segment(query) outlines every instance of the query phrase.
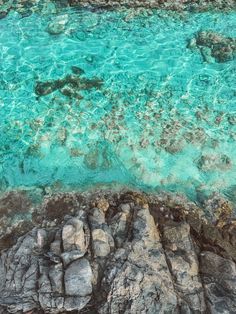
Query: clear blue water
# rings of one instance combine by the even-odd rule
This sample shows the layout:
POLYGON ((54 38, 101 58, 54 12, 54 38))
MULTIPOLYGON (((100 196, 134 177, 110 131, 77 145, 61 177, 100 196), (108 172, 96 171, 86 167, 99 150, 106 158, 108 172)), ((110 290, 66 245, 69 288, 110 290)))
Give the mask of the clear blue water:
POLYGON ((165 189, 186 194, 195 199, 197 191, 226 193, 231 196, 236 193, 236 90, 235 61, 205 63, 200 53, 186 48, 187 42, 200 30, 213 30, 227 36, 236 37, 236 14, 204 13, 179 15, 160 11, 145 11, 131 10, 91 12, 84 10, 66 10, 56 14, 35 14, 25 17, 13 12, 0 21, 0 190, 22 187, 47 186, 64 189, 84 188, 107 183, 131 185, 144 189, 165 189), (57 91, 39 98, 35 93, 36 82, 63 78, 72 73, 72 65, 83 69, 82 78, 92 79, 97 78, 104 82, 100 88, 81 89, 77 91, 76 97, 70 98, 57 91), (57 35, 48 34, 48 25, 53 22, 62 24, 63 32, 57 35))

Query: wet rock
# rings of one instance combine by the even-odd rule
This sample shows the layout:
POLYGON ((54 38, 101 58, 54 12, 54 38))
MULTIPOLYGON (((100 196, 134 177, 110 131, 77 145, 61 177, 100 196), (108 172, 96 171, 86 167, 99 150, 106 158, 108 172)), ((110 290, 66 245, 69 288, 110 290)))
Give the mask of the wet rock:
POLYGON ((30 199, 28 198, 26 193, 23 191, 12 191, 4 194, 0 199, 0 211, 1 215, 6 214, 13 214, 21 212, 25 212, 29 210, 31 205, 30 199))
POLYGON ((12 224, 12 220, 8 221, 5 216, 0 219, 0 227, 1 225, 0 234, 0 250, 2 250, 8 248, 17 242, 18 238, 33 228, 33 224, 32 221, 23 220, 19 220, 13 223, 12 224))
POLYGON ((0 201, 0 250, 11 246, 17 241, 18 237, 24 234, 32 228, 33 224, 32 225, 31 215, 33 203, 31 198, 26 191, 13 191, 5 193, 1 196, 0 201))
POLYGON ((47 219, 50 220, 62 220, 66 214, 69 214, 75 210, 78 206, 78 202, 76 197, 71 194, 59 194, 52 197, 46 198, 45 198, 42 211, 44 212, 47 219))

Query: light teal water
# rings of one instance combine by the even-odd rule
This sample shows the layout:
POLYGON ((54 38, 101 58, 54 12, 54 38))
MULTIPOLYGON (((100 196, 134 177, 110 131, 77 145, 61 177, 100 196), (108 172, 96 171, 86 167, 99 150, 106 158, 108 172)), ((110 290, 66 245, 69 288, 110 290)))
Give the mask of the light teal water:
POLYGON ((81 10, 65 10, 58 15, 34 15, 22 18, 14 12, 0 21, 0 165, 1 189, 51 185, 58 188, 82 188, 102 183, 119 183, 150 189, 162 188, 177 192, 184 192, 194 199, 197 191, 225 193, 236 198, 236 89, 235 62, 217 63, 204 63, 200 53, 186 48, 187 41, 198 31, 211 29, 224 35, 236 37, 236 13, 225 14, 213 13, 187 14, 181 17, 170 13, 159 11, 137 13, 137 10, 92 12, 81 10), (72 73, 71 66, 77 66, 84 70, 83 78, 91 79, 96 77, 104 82, 101 88, 82 89, 76 93, 78 97, 70 98, 64 95, 58 90, 46 96, 38 97, 35 93, 36 82, 62 78, 72 73), (48 24, 57 18, 66 24, 63 33, 58 35, 50 35, 47 31, 48 24))

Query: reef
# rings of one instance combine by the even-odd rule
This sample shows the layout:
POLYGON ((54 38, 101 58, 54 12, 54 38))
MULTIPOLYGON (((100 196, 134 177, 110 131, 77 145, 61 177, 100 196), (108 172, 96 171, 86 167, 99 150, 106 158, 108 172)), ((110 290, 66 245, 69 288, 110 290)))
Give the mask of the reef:
POLYGON ((222 35, 215 32, 209 31, 202 31, 197 33, 195 38, 188 43, 187 47, 191 49, 198 48, 200 51, 205 62, 212 62, 212 59, 218 62, 223 62, 232 61, 236 56, 236 38, 225 37, 222 35))
POLYGON ((200 207, 179 195, 174 195, 164 192, 153 194, 127 190, 115 191, 104 190, 80 193, 59 193, 52 195, 45 195, 37 206, 32 206, 32 201, 26 201, 30 193, 11 192, 3 196, 0 202, 3 217, 14 214, 15 208, 20 206, 21 210, 31 206, 31 223, 34 227, 26 227, 24 235, 19 236, 14 243, 6 243, 5 248, 1 250, 0 267, 0 313, 63 313, 72 311, 79 313, 236 313, 236 289, 235 285, 236 275, 236 229, 232 204, 217 195, 205 200, 200 207))

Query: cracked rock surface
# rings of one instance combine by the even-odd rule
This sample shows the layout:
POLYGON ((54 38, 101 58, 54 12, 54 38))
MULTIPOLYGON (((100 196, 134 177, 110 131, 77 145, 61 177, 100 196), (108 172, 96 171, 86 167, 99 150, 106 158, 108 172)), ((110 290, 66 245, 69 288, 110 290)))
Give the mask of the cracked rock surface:
MULTIPOLYGON (((214 201, 209 201, 201 208, 183 198, 164 193, 156 195, 148 195, 140 192, 128 191, 117 192, 99 191, 99 192, 79 194, 67 193, 46 197, 40 206, 35 211, 32 220, 33 229, 20 236, 14 244, 2 249, 0 261, 0 313, 102 313, 236 313, 236 225, 231 216, 232 210, 227 202, 214 196, 214 201), (212 203, 214 210, 210 220, 206 213, 212 203), (64 215, 56 218, 56 212, 60 212, 60 205, 63 206, 64 215)), ((10 203, 5 200, 6 207, 10 203)))

